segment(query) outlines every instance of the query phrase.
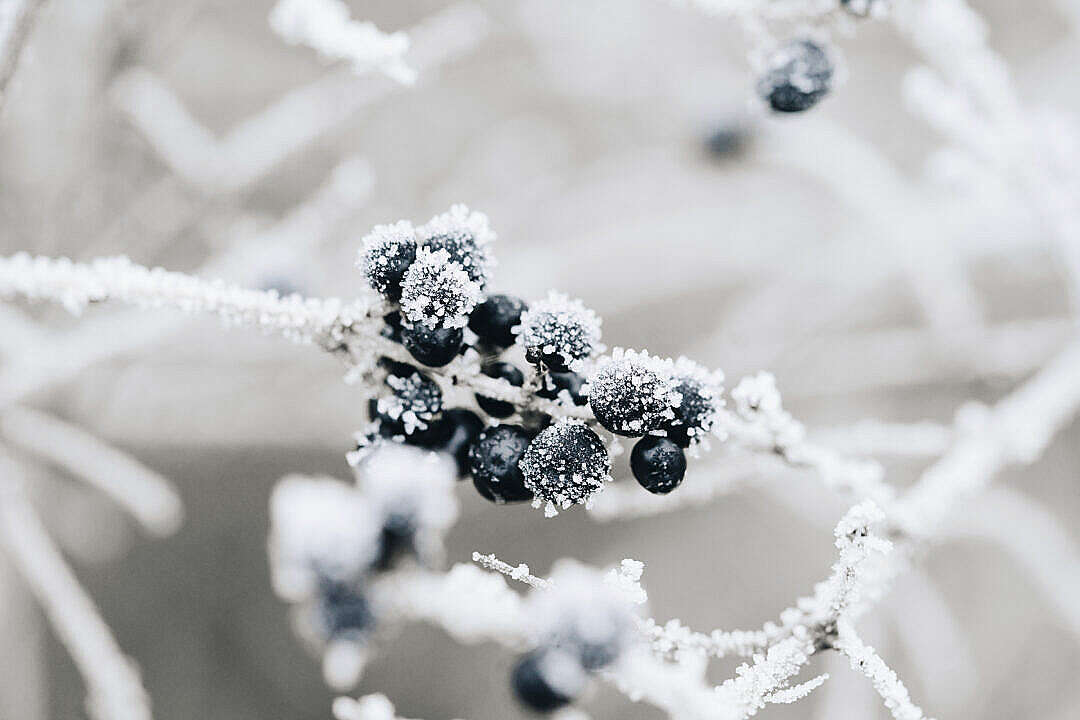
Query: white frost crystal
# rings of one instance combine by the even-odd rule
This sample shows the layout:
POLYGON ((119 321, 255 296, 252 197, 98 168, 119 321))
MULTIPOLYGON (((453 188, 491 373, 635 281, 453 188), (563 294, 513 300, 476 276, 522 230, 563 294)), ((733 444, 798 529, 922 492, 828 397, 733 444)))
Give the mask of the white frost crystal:
POLYGON ((473 280, 459 262, 452 260, 450 252, 443 250, 432 251, 426 247, 422 247, 407 271, 402 282, 401 308, 405 316, 413 323, 422 323, 431 328, 445 327, 456 328, 465 326, 473 309, 483 298, 481 286, 473 280))
POLYGON ((490 246, 496 239, 495 233, 491 230, 487 216, 483 213, 471 211, 464 204, 456 204, 447 212, 436 216, 417 230, 420 246, 432 252, 443 250, 447 252, 451 260, 459 264, 474 282, 478 283, 481 289, 486 286, 495 262, 490 246))
POLYGON ((545 505, 548 517, 557 514, 557 508, 567 509, 574 503, 586 504, 604 487, 604 483, 611 480, 611 463, 607 450, 599 437, 580 420, 564 418, 542 431, 532 441, 518 465, 523 473, 525 486, 534 493, 533 506, 545 505))
POLYGON ((392 224, 375 226, 369 234, 363 238, 362 246, 358 253, 357 266, 364 274, 372 288, 381 293, 392 297, 400 291, 400 284, 405 272, 415 258, 416 252, 415 231, 409 221, 401 221, 392 224))
POLYGON ((675 418, 674 409, 681 404, 681 395, 677 392, 674 377, 675 368, 671 360, 650 356, 647 351, 638 352, 617 347, 610 357, 604 359, 589 380, 589 404, 599 422, 610 432, 631 437, 640 436, 658 429, 675 418))

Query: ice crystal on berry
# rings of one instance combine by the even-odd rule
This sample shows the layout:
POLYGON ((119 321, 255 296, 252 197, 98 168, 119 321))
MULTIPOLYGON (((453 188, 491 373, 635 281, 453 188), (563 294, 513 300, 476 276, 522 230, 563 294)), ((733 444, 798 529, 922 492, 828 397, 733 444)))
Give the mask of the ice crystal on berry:
POLYGON ((400 221, 393 224, 376 226, 363 240, 357 263, 372 288, 389 299, 396 300, 400 297, 402 279, 415 258, 417 248, 414 229, 409 221, 400 221))
POLYGON ((431 378, 414 371, 411 375, 405 376, 393 374, 387 376, 386 383, 394 391, 390 396, 381 398, 377 402, 378 412, 400 423, 407 434, 411 434, 417 429, 427 429, 428 423, 438 417, 443 405, 442 393, 438 386, 431 378))
POLYGON ((681 403, 681 397, 677 391, 672 361, 649 355, 647 351, 638 352, 616 348, 610 357, 604 360, 589 380, 589 404, 600 424, 611 432, 630 437, 640 436, 658 429, 675 419, 675 410, 681 403))
POLYGON ((556 292, 550 292, 546 299, 533 304, 522 315, 517 340, 525 349, 527 359, 533 363, 543 362, 552 370, 558 372, 582 369, 585 360, 603 349, 599 343, 601 335, 601 320, 593 311, 585 307, 581 301, 556 292))
POLYGON ((668 438, 683 448, 698 444, 714 427, 719 413, 724 404, 722 396, 724 375, 720 370, 712 371, 685 357, 679 357, 675 362, 674 371, 675 389, 681 396, 681 402, 674 410, 675 418, 666 424, 665 428, 668 438))
POLYGON ((464 204, 456 204, 447 212, 436 216, 417 230, 420 246, 432 252, 445 251, 451 261, 458 263, 473 281, 483 289, 486 285, 495 262, 489 247, 496 237, 495 233, 491 230, 487 216, 483 213, 471 211, 464 204))
POLYGON ((472 280, 469 275, 458 262, 454 261, 446 250, 432 251, 423 246, 407 271, 401 285, 401 305, 403 313, 411 322, 423 324, 430 328, 462 328, 466 326, 469 315, 482 298, 481 286, 472 280))
POLYGON ((834 70, 833 62, 822 46, 809 39, 796 39, 774 51, 767 61, 767 71, 758 84, 758 92, 776 112, 801 112, 815 105, 831 88, 834 70))
POLYGON ((519 464, 524 476, 525 485, 535 494, 534 507, 544 503, 547 516, 557 515, 557 508, 565 509, 576 503, 585 505, 610 479, 611 465, 607 450, 598 435, 579 420, 564 418, 541 432, 532 440, 519 464))

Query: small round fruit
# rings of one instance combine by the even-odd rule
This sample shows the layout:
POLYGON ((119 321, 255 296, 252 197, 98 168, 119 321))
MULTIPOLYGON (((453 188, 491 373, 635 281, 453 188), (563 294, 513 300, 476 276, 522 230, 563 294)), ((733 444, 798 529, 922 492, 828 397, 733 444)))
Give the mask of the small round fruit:
POLYGON ((681 397, 679 405, 673 409, 674 418, 665 424, 664 428, 669 438, 681 447, 686 448, 701 441, 715 426, 722 403, 723 374, 719 371, 711 371, 684 357, 680 357, 675 363, 675 389, 681 397))
POLYGON ((549 713, 571 703, 584 686, 586 678, 584 670, 577 665, 569 654, 554 650, 537 650, 523 657, 513 669, 511 677, 512 688, 517 699, 530 710, 540 713, 549 713))
POLYGON ((522 314, 518 334, 517 342, 524 347, 527 359, 530 363, 546 365, 548 369, 557 372, 580 369, 584 361, 599 350, 600 330, 600 319, 579 300, 572 300, 561 294, 552 292, 545 300, 535 303, 522 314))
POLYGON ((774 51, 767 62, 768 70, 759 82, 757 89, 760 96, 767 101, 774 111, 786 113, 802 112, 814 106, 831 88, 833 73, 833 64, 824 48, 809 39, 798 39, 790 42, 774 51))
POLYGON ((477 283, 481 289, 486 285, 491 269, 495 262, 490 251, 490 245, 495 239, 495 233, 490 229, 488 218, 482 213, 471 211, 464 205, 459 204, 451 207, 449 211, 433 218, 426 224, 418 229, 419 246, 434 252, 445 251, 450 260, 461 266, 473 282, 477 283))
MULTIPOLYGON (((519 387, 524 384, 524 376, 520 369, 509 363, 503 362, 493 362, 485 365, 482 371, 488 377, 504 379, 514 386, 519 387)), ((489 415, 495 418, 507 418, 515 412, 515 406, 509 402, 497 400, 476 394, 477 405, 489 415)))
POLYGON ((664 437, 649 435, 638 441, 631 452, 630 464, 633 473, 640 485, 650 492, 656 494, 667 494, 676 488, 683 481, 687 465, 684 452, 677 444, 664 437))
POLYGON ((442 410, 443 402, 441 389, 432 379, 404 364, 398 364, 403 371, 412 371, 407 376, 392 374, 387 376, 386 383, 392 390, 391 395, 379 399, 377 406, 379 413, 401 422, 410 435, 415 429, 425 429, 429 422, 436 420, 442 410))
POLYGON ((574 503, 585 503, 610 480, 611 463, 607 450, 599 436, 582 422, 570 419, 562 419, 542 431, 533 439, 520 463, 526 487, 535 495, 537 500, 548 503, 548 513, 552 515, 556 508, 567 508, 574 503))
POLYGON ((520 324, 522 313, 528 309, 526 303, 517 297, 502 294, 488 296, 486 301, 476 306, 470 317, 468 326, 482 341, 498 348, 505 348, 514 344, 516 338, 511 329, 520 324))
POLYGON ((401 284, 401 310, 406 319, 413 324, 423 324, 431 328, 444 327, 464 328, 471 312, 482 299, 481 286, 469 278, 465 270, 444 251, 430 252, 426 247, 419 250, 415 260, 408 269, 401 284))
POLYGON ((638 352, 617 348, 606 362, 600 366, 590 379, 589 405, 600 424, 612 433, 631 437, 640 436, 657 429, 675 417, 673 408, 680 403, 672 376, 674 369, 672 361, 650 356, 647 352, 638 352))
POLYGON ((529 446, 530 436, 522 426, 504 424, 485 429, 471 446, 469 453, 469 464, 475 487, 482 497, 498 504, 521 502, 532 499, 533 494, 525 485, 519 463, 529 446))
POLYGON ((403 327, 402 332, 402 340, 405 347, 416 360, 427 367, 442 367, 456 357, 464 342, 464 332, 462 328, 431 328, 421 323, 403 327))
POLYGON ((396 301, 401 295, 401 282, 406 272, 415 259, 417 247, 414 230, 406 220, 390 225, 380 225, 375 227, 369 235, 364 238, 357 264, 365 275, 370 286, 389 300, 396 301))

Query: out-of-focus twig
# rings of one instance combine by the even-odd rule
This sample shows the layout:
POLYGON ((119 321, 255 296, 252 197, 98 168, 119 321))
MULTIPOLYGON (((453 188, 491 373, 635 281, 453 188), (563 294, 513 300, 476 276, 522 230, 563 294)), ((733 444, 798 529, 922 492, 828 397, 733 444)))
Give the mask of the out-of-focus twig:
POLYGON ((3 107, 7 88, 16 71, 36 16, 39 10, 46 0, 0 0, 0 111, 3 107))

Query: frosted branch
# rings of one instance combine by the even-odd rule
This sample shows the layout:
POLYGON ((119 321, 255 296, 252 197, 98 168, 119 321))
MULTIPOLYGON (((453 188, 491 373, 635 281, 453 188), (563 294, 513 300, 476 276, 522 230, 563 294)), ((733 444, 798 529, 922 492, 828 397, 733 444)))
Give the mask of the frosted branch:
POLYGON ((384 33, 371 22, 361 22, 350 19, 348 7, 340 0, 279 0, 271 12, 269 22, 272 29, 289 44, 302 44, 312 48, 327 60, 342 60, 350 62, 354 72, 360 73, 376 69, 402 84, 413 84, 418 74, 406 64, 403 57, 409 48, 409 37, 403 32, 384 33))
POLYGON ((530 574, 529 566, 523 563, 516 566, 512 566, 499 559, 493 554, 483 555, 475 551, 472 556, 472 561, 487 569, 494 571, 535 588, 545 589, 550 587, 550 581, 530 574))
POLYGON ((875 652, 873 648, 864 644, 855 632, 854 628, 846 621, 841 621, 838 626, 838 638, 835 644, 835 648, 849 658, 852 669, 859 671, 872 681, 874 687, 896 720, 921 720, 926 717, 921 709, 913 703, 905 686, 895 673, 875 652))
POLYGON ((149 699, 134 665, 123 654, 99 612, 46 532, 34 509, 11 476, 12 467, 5 461, 3 470, 6 477, 0 483, 0 541, 47 615, 59 638, 68 651, 87 684, 87 712, 94 720, 151 720, 149 699))
POLYGON ((148 532, 163 536, 171 534, 179 528, 183 518, 182 501, 169 481, 122 451, 108 445, 81 429, 41 412, 23 408, 10 408, 0 416, 0 433, 13 444, 58 465, 101 491, 130 513, 148 532))

